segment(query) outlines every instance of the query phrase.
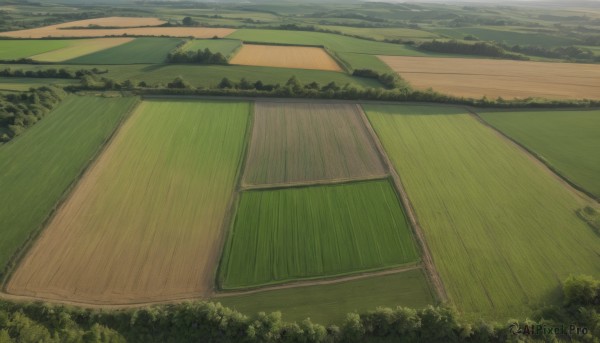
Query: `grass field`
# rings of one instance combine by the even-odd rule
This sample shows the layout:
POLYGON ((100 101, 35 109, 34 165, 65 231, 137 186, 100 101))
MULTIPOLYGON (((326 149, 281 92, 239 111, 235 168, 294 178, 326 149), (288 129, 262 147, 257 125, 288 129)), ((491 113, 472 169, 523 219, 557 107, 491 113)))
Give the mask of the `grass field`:
POLYGON ((600 86, 600 64, 559 63, 459 58, 424 58, 389 56, 379 57, 416 88, 423 89, 432 88, 436 91, 452 95, 476 98, 480 98, 485 95, 489 98, 518 98, 539 97, 555 99, 600 99, 600 94, 597 90, 600 86))
POLYGON ((35 88, 43 86, 52 85, 61 85, 61 86, 73 84, 78 84, 80 80, 66 79, 44 78, 27 78, 5 77, 0 77, 0 90, 27 91, 31 88, 35 88))
POLYGON ((99 39, 75 40, 71 46, 48 52, 31 56, 31 58, 37 61, 50 62, 61 62, 100 51, 127 43, 133 40, 133 38, 97 38, 99 39))
POLYGON ((534 111, 512 112, 486 112, 479 113, 486 121, 539 155, 558 170, 563 175, 573 182, 600 198, 600 154, 597 150, 600 146, 600 111, 534 111))
POLYGON ((141 104, 98 160, 83 178, 20 265, 6 288, 9 293, 41 296, 51 299, 65 299, 94 302, 125 303, 203 295, 212 289, 219 251, 222 225, 231 198, 242 153, 250 107, 248 103, 146 101, 141 104))
POLYGON ((298 31, 270 30, 252 29, 240 29, 226 37, 251 42, 308 45, 322 45, 336 52, 349 52, 379 55, 395 55, 418 56, 425 56, 426 54, 412 49, 403 45, 378 42, 333 34, 316 32, 298 31))
POLYGON ((220 53, 227 57, 232 55, 231 54, 242 46, 240 40, 222 39, 195 39, 187 42, 182 48, 185 51, 191 51, 195 52, 199 50, 203 50, 207 48, 212 52, 215 53, 219 52, 220 53))
POLYGON ((341 71, 340 67, 336 62, 326 51, 321 48, 311 47, 285 46, 263 45, 245 44, 235 55, 230 62, 231 64, 272 67, 289 68, 310 69, 336 71, 341 71))
POLYGON ((435 302, 433 294, 421 269, 416 269, 394 274, 367 278, 340 283, 275 290, 246 295, 219 297, 210 300, 217 302, 251 316, 261 311, 268 313, 276 311, 282 311, 283 320, 299 322, 308 317, 314 322, 322 324, 334 323, 340 325, 345 318, 347 313, 354 312, 364 313, 371 310, 375 310, 378 306, 387 307, 403 306, 414 308, 422 308, 435 302))
POLYGON ((402 28, 367 28, 344 26, 320 26, 325 29, 336 31, 346 34, 359 36, 378 40, 391 39, 389 40, 398 39, 404 39, 409 40, 413 39, 417 40, 422 39, 430 39, 438 37, 440 36, 438 34, 421 30, 402 28))
POLYGON ((138 38, 130 42, 94 53, 69 60, 67 63, 76 64, 133 64, 162 63, 166 62, 167 55, 171 51, 182 41, 177 38, 138 38))
POLYGON ((0 60, 12 60, 24 58, 43 53, 64 48, 71 46, 73 41, 69 40, 0 40, 0 60))
POLYGON ((380 73, 394 73, 394 71, 385 63, 375 55, 355 53, 336 53, 337 57, 344 63, 353 70, 358 69, 370 69, 376 71, 380 73))
POLYGON ((2 192, 0 199, 0 226, 2 230, 2 240, 0 240, 0 267, 4 268, 11 257, 26 241, 30 234, 40 227, 60 198, 89 162, 102 144, 113 131, 119 121, 135 102, 135 98, 118 98, 114 99, 72 96, 65 99, 57 108, 38 123, 10 142, 0 146, 0 188, 2 192))
MULTIPOLYGON (((382 88, 381 84, 376 79, 353 77, 347 74, 338 72, 302 69, 290 69, 250 66, 189 65, 178 64, 174 65, 150 65, 146 64, 118 65, 88 65, 84 67, 79 65, 52 65, 58 69, 63 68, 73 71, 81 69, 91 69, 95 67, 101 70, 108 70, 108 73, 102 75, 114 80, 121 81, 129 79, 136 83, 142 81, 155 85, 160 83, 165 84, 172 81, 179 75, 196 87, 215 87, 224 76, 236 82, 245 77, 250 83, 260 80, 268 84, 284 84, 292 76, 296 76, 300 82, 307 84, 316 80, 322 87, 332 81, 341 86, 348 83, 359 88, 371 87, 376 88, 382 88)), ((0 69, 6 68, 26 70, 45 70, 48 66, 40 65, 19 65, 1 64, 0 69)))
POLYGON ((411 232, 393 188, 387 180, 360 182, 360 183, 242 192, 233 228, 221 263, 219 279, 224 290, 285 282, 290 280, 338 275, 361 271, 378 269, 416 262, 419 257, 411 232))
POLYGON ((533 159, 459 108, 420 106, 369 105, 365 107, 373 125, 402 180, 425 235, 426 240, 451 301, 461 310, 474 317, 482 316, 500 320, 530 315, 532 308, 543 303, 558 305, 560 300, 559 283, 571 274, 586 274, 600 276, 600 238, 574 213, 587 203, 578 197, 533 159))
POLYGON ((385 175, 385 170, 372 141, 367 132, 362 121, 360 108, 355 105, 330 104, 290 103, 256 102, 252 139, 248 153, 244 177, 244 184, 279 184, 322 180, 351 179, 380 176, 385 175))

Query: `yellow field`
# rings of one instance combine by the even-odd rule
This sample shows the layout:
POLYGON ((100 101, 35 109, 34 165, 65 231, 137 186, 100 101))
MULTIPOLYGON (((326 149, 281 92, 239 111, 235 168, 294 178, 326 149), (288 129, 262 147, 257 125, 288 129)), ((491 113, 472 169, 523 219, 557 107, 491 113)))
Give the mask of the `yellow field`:
POLYGON ((223 223, 230 203, 242 154, 250 104, 237 102, 222 103, 217 102, 147 101, 141 104, 100 157, 82 179, 25 257, 7 285, 7 291, 13 294, 91 303, 124 304, 202 296, 212 292, 221 244, 223 223))
POLYGON ((211 38, 215 36, 222 37, 226 36, 235 31, 234 29, 218 28, 200 28, 178 27, 139 27, 144 26, 160 25, 165 22, 156 18, 137 18, 115 17, 108 17, 63 23, 39 28, 6 32, 0 32, 0 36, 16 38, 33 38, 56 37, 95 37, 118 36, 128 35, 135 36, 161 36, 182 37, 211 38), (66 29, 70 27, 86 27, 92 25, 111 27, 122 27, 113 29, 66 29))
POLYGON ((135 38, 99 38, 97 39, 75 40, 72 46, 44 53, 30 57, 31 59, 46 62, 60 62, 64 61, 89 54, 126 43, 131 41, 135 38))
POLYGON ((281 46, 259 45, 244 45, 234 57, 230 61, 231 64, 260 66, 290 68, 311 69, 337 71, 341 71, 340 67, 323 49, 314 47, 281 46))
POLYGON ((507 99, 516 98, 541 97, 556 99, 600 99, 600 65, 588 64, 536 62, 483 59, 454 58, 405 57, 401 56, 378 56, 386 63, 408 81, 417 89, 424 89, 431 88, 436 91, 452 95, 476 98, 480 98, 485 95, 489 98, 503 97, 507 99))

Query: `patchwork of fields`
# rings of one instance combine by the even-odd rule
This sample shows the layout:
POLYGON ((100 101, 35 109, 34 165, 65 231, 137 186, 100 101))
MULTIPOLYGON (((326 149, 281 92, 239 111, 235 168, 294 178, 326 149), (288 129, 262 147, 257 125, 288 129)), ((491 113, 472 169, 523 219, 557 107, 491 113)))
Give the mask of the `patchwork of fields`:
POLYGON ((252 138, 250 145, 243 181, 244 185, 269 185, 303 183, 324 180, 341 180, 383 177, 386 173, 373 143, 364 126, 360 108, 354 105, 296 103, 257 102, 255 106, 255 113, 252 138))
POLYGON ((435 263, 451 300, 463 311, 469 314, 503 320, 518 316, 527 316, 533 307, 542 304, 557 304, 559 300, 558 290, 559 282, 571 274, 583 274, 600 275, 600 238, 574 213, 588 202, 569 190, 553 175, 513 145, 460 109, 435 106, 419 106, 365 105, 368 116, 401 178, 417 215, 435 263))
POLYGON ((228 289, 242 288, 309 278, 340 275, 354 272, 380 269, 418 262, 419 254, 411 234, 409 226, 394 190, 387 180, 358 183, 272 190, 248 191, 242 193, 233 228, 224 253, 219 276, 223 288, 228 289))
POLYGON ((245 44, 235 55, 230 62, 232 64, 262 66, 288 68, 311 69, 337 71, 341 71, 341 68, 329 54, 321 48, 313 47, 285 46, 245 44))
POLYGON ((379 57, 416 88, 423 89, 432 88, 436 91, 457 96, 480 98, 484 96, 493 99, 499 97, 507 99, 512 98, 544 97, 554 99, 600 99, 600 65, 594 64, 559 63, 538 62, 464 58, 424 58, 388 56, 379 57))
POLYGON ((57 203, 88 164, 106 139, 111 135, 118 123, 136 102, 136 98, 124 98, 110 99, 95 97, 86 97, 70 96, 51 113, 33 127, 9 143, 0 147, 0 188, 2 192, 0 199, 0 226, 2 230, 2 238, 0 242, 0 268, 4 269, 13 255, 23 246, 32 234, 43 226, 44 222, 57 203))
POLYGON ((545 160, 557 170, 562 175, 600 199, 600 154, 597 150, 600 146, 600 111, 596 110, 570 111, 559 110, 555 111, 543 111, 520 111, 502 112, 486 111, 480 112, 480 116, 493 126, 525 146, 545 160))
POLYGON ((160 300, 202 295, 210 291, 214 282, 214 272, 218 259, 223 222, 232 194, 244 145, 249 109, 248 103, 146 101, 141 104, 133 115, 124 125, 106 150, 82 179, 15 272, 7 286, 7 291, 13 294, 30 295, 52 299, 66 299, 94 303, 122 303, 160 300))

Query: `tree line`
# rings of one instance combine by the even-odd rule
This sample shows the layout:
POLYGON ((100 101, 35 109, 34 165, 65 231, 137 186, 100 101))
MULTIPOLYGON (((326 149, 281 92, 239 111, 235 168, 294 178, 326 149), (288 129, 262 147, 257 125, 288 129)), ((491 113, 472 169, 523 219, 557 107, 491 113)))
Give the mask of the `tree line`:
POLYGON ((468 43, 460 42, 456 40, 444 41, 433 40, 433 41, 420 43, 417 47, 422 50, 431 52, 442 53, 455 54, 474 55, 485 56, 508 59, 519 60, 529 60, 528 57, 518 54, 510 53, 506 51, 501 47, 488 42, 468 43))
POLYGON ((208 64, 227 65, 228 63, 226 56, 219 52, 214 53, 209 50, 211 49, 205 48, 204 50, 200 49, 196 51, 184 51, 181 49, 177 49, 169 53, 166 60, 170 63, 187 63, 204 64, 208 64))
POLYGON ((66 96, 66 92, 60 88, 52 87, 40 87, 42 88, 33 89, 28 92, 0 94, 0 144, 10 141, 11 139, 20 134, 27 128, 33 125, 41 119, 47 114, 66 96))
POLYGON ((79 79, 86 75, 98 75, 103 74, 108 72, 108 70, 102 71, 97 68, 89 69, 90 70, 83 69, 72 71, 63 68, 59 69, 52 68, 48 69, 28 70, 6 68, 1 70, 0 71, 0 77, 21 77, 44 78, 52 78, 75 79, 79 79))
POLYGON ((0 342, 219 342, 251 343, 256 342, 349 342, 429 342, 552 342, 558 340, 580 342, 597 342, 600 337, 600 282, 588 276, 571 277, 565 280, 562 287, 562 305, 541 307, 533 312, 530 320, 510 320, 505 323, 467 320, 451 307, 437 307, 429 306, 423 309, 414 309, 403 307, 381 308, 365 313, 349 313, 343 322, 326 326, 314 323, 309 319, 293 323, 283 322, 281 312, 268 313, 262 312, 250 317, 216 303, 198 301, 125 310, 96 310, 46 304, 41 302, 23 303, 0 301, 0 342), (563 327, 565 331, 542 330, 563 327))

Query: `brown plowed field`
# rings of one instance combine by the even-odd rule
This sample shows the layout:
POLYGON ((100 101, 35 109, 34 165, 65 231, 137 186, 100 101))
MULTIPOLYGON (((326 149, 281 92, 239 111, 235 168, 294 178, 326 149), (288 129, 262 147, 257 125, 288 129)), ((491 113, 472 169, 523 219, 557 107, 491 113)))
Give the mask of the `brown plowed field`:
POLYGON ((519 61, 484 59, 411 57, 395 56, 379 56, 382 60, 418 89, 424 89, 431 88, 436 91, 451 95, 478 98, 485 96, 492 98, 502 97, 506 99, 518 98, 539 97, 555 99, 600 99, 600 65, 590 64, 560 63, 519 61))
POLYGON ((215 270, 221 248, 222 228, 232 195, 243 149, 249 110, 249 104, 236 102, 229 103, 158 101, 149 101, 141 104, 100 157, 82 179, 17 268, 5 289, 10 294, 97 304, 126 304, 204 296, 212 292, 215 270))
POLYGON ((256 45, 244 45, 230 61, 231 64, 291 68, 341 71, 340 66, 322 48, 312 47, 286 46, 256 45))
POLYGON ((5 32, 0 32, 0 36, 4 37, 21 38, 67 37, 94 37, 117 36, 129 35, 134 36, 163 36, 182 37, 211 38, 215 36, 222 37, 226 36, 235 31, 234 29, 222 28, 201 28, 179 27, 139 27, 142 26, 156 26, 165 22, 156 18, 137 18, 115 17, 93 19, 70 22, 43 27, 24 30, 5 32), (112 29, 66 29, 70 27, 86 27, 90 25, 96 25, 106 27, 121 27, 112 29))
POLYGON ((267 184, 271 185, 320 180, 332 180, 362 178, 386 175, 385 170, 372 140, 369 136, 360 117, 360 108, 356 105, 336 104, 285 103, 257 102, 255 106, 255 113, 252 138, 249 149, 244 178, 244 185, 254 185, 267 184))

